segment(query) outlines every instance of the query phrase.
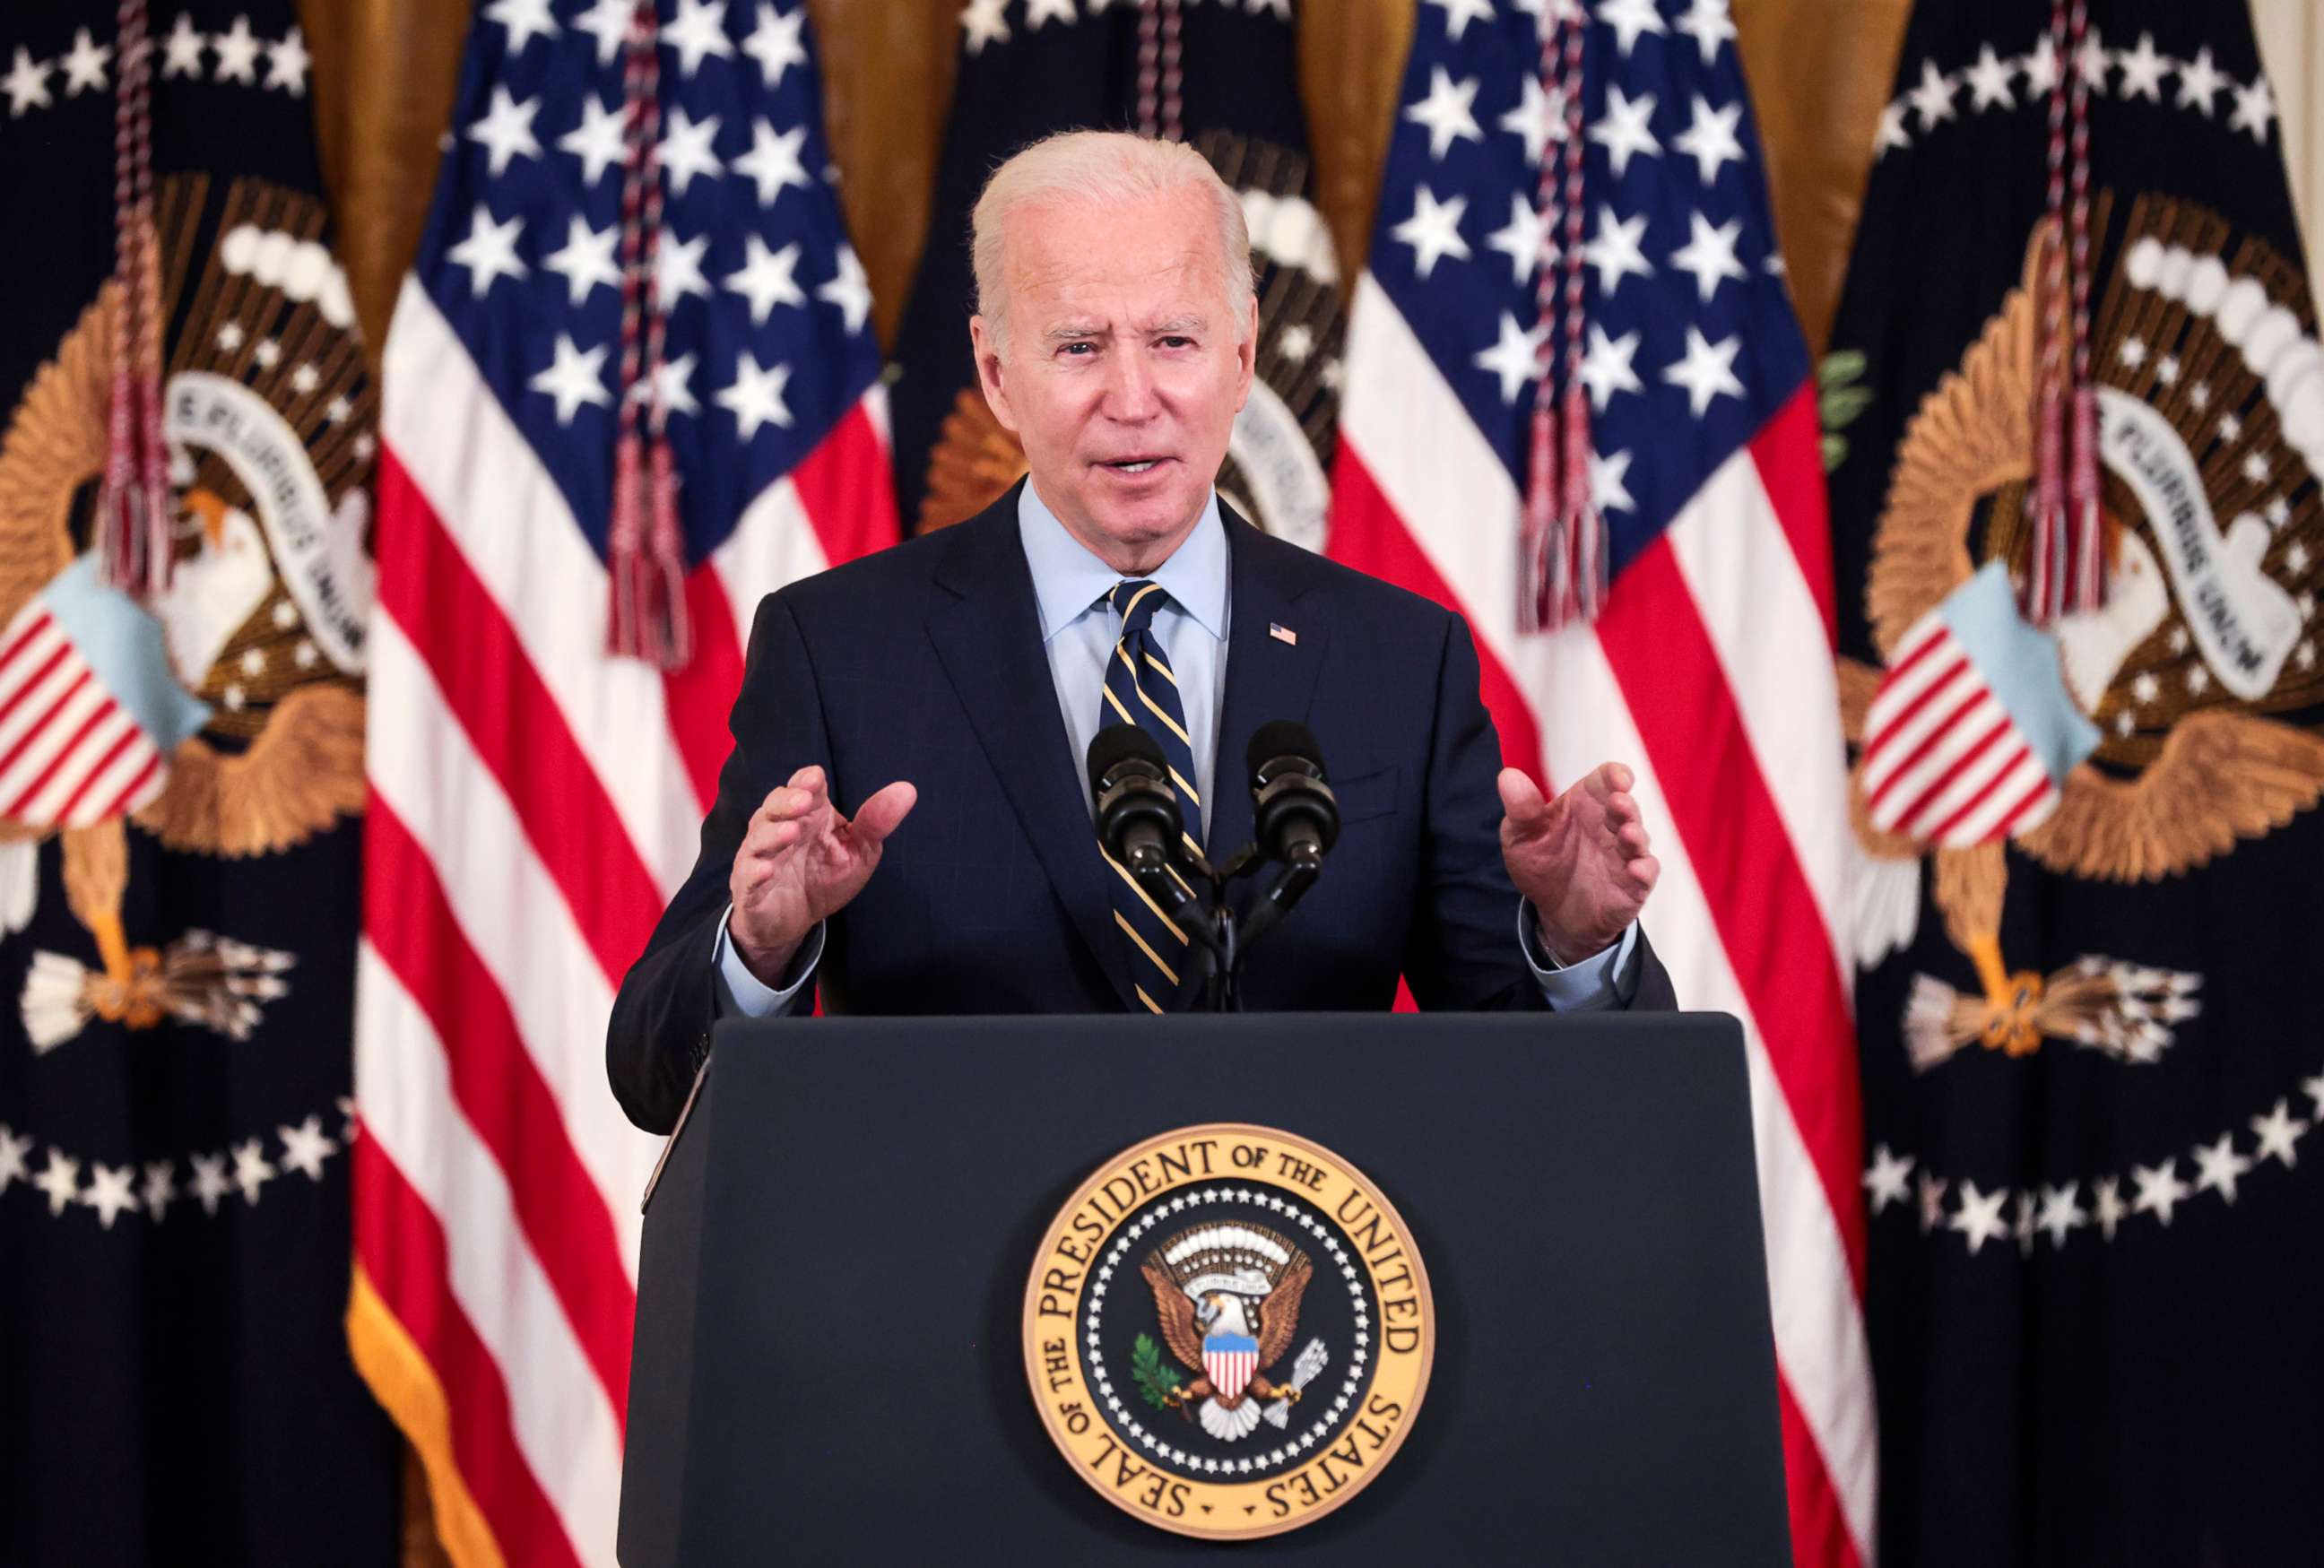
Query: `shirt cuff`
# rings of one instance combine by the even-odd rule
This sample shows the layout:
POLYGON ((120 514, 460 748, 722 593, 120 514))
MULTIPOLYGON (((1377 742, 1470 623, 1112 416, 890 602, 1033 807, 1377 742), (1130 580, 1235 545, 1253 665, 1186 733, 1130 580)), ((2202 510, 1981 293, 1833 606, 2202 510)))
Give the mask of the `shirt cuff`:
POLYGON ((819 962, 825 940, 825 924, 818 922, 793 956, 779 989, 769 987, 752 973, 732 945, 728 933, 731 903, 718 918, 713 955, 714 968, 722 983, 713 994, 717 1016, 757 1019, 788 1015, 819 962))
POLYGON ((1638 939, 1639 927, 1635 920, 1625 929, 1619 940, 1599 954, 1561 967, 1539 944, 1534 912, 1528 901, 1521 899, 1518 914, 1520 945, 1547 1001, 1554 1011, 1568 1012, 1612 1010, 1625 1005, 1618 983, 1628 970, 1638 939))

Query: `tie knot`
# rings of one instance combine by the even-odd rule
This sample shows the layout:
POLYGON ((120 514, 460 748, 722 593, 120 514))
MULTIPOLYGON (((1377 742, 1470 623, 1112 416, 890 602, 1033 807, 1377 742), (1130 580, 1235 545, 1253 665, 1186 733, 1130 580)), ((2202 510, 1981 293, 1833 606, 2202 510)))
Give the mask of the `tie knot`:
POLYGON ((1153 582, 1142 578, 1120 581, 1111 592, 1109 602, 1122 619, 1122 636, 1127 637, 1147 631, 1158 609, 1170 601, 1167 593, 1153 582))

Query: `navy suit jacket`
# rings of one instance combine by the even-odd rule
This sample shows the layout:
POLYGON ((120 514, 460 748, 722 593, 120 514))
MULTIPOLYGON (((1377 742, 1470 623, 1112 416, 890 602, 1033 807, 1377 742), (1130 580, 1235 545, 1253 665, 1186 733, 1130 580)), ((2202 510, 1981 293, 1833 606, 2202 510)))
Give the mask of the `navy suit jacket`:
MULTIPOLYGON (((713 954, 733 857, 752 812, 800 766, 822 764, 845 813, 893 779, 911 779, 919 797, 861 895, 830 920, 816 982, 825 1011, 886 1014, 1137 1012, 1128 949, 1112 917, 1115 882, 1094 842, 1083 760, 1072 755, 1046 656, 1012 491, 972 521, 788 586, 761 602, 732 725, 734 741, 692 872, 621 986, 610 1020, 607 1066, 616 1095, 635 1123, 658 1131, 673 1125, 707 1047, 717 1009, 713 954)), ((1465 622, 1437 604, 1263 534, 1222 506, 1231 549, 1231 621, 1209 846, 1222 855, 1251 837, 1253 805, 1240 771, 1248 738, 1267 720, 1298 719, 1314 732, 1342 813, 1342 832, 1317 882, 1291 917, 1253 949, 1242 989, 1250 1010, 1387 1010, 1403 975, 1424 1009, 1545 1009, 1517 936, 1519 902, 1499 850, 1499 739, 1479 694, 1479 665, 1465 622)), ((1634 1008, 1675 1006, 1669 980, 1642 936, 1622 990, 1634 1008)))

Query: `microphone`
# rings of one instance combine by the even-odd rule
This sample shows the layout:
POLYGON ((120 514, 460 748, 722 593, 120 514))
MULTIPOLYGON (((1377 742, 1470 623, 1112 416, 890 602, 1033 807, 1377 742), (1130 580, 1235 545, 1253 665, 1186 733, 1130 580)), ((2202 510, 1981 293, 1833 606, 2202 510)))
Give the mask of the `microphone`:
POLYGON ((1184 836, 1183 816, 1168 778, 1167 761, 1157 742, 1138 725, 1118 724, 1102 727, 1089 745, 1085 763, 1094 799, 1097 834, 1102 846, 1167 908, 1182 907, 1191 897, 1176 878, 1167 874, 1184 836))
POLYGON ((1277 720, 1264 724, 1253 734, 1247 751, 1247 763, 1253 781, 1256 840, 1263 853, 1288 866, 1312 870, 1320 867, 1323 857, 1334 844, 1340 828, 1339 807, 1327 782, 1319 748, 1310 730, 1296 721, 1277 720))

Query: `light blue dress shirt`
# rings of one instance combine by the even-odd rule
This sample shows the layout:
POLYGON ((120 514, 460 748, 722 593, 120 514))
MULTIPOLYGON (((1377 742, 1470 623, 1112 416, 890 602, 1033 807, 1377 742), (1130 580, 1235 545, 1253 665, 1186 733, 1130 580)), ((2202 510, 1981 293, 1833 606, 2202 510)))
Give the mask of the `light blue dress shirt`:
MULTIPOLYGON (((1045 650, 1074 758, 1083 758, 1099 729, 1105 670, 1120 635, 1120 617, 1109 597, 1122 576, 1074 537, 1028 482, 1019 492, 1018 528, 1034 587, 1045 650)), ((1152 623, 1176 673, 1195 765, 1195 789, 1207 804, 1217 775, 1218 727, 1223 703, 1231 600, 1229 545, 1214 490, 1194 530, 1165 563, 1147 576, 1170 595, 1152 623)), ((1519 899, 1519 943, 1553 1008, 1564 1012, 1617 1006, 1615 984, 1637 940, 1635 922, 1610 949, 1563 969, 1546 966, 1529 931, 1529 913, 1519 899)), ((766 1018, 790 1010, 821 956, 825 932, 819 924, 793 960, 781 988, 768 987, 751 973, 727 939, 727 918, 722 914, 714 946, 713 961, 724 982, 720 1014, 766 1018)))

